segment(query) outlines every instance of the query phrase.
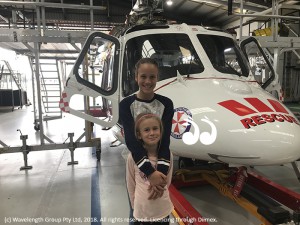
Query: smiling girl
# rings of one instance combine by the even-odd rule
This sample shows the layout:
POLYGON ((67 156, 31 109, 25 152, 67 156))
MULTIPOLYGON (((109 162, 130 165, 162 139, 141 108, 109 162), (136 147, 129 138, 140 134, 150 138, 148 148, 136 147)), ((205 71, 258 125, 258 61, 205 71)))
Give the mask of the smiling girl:
MULTIPOLYGON (((127 160, 126 174, 127 187, 131 204, 133 209, 133 216, 136 220, 134 224, 138 225, 145 224, 169 224, 169 216, 173 209, 173 205, 170 199, 168 188, 171 182, 173 165, 172 162, 172 153, 170 160, 170 165, 166 180, 167 181, 167 185, 161 197, 154 200, 148 200, 148 191, 150 183, 146 175, 138 168, 133 159, 130 153, 127 160)), ((135 124, 135 133, 136 137, 141 143, 146 151, 146 153, 153 169, 156 170, 157 166, 158 154, 159 149, 163 132, 163 126, 159 117, 154 114, 148 114, 142 113, 137 116, 135 124)))

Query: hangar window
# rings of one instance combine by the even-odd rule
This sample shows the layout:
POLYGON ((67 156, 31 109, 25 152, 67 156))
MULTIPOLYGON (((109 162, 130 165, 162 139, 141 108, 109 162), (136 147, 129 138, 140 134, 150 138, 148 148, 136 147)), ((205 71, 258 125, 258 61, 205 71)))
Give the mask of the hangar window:
POLYGON ((127 41, 124 54, 122 81, 122 86, 123 96, 127 96, 137 91, 138 87, 135 81, 135 64, 140 58, 149 57, 154 59, 158 62, 159 68, 159 80, 164 80, 176 77, 178 72, 181 75, 189 75, 203 72, 204 68, 202 63, 199 58, 188 35, 184 34, 170 34, 166 33, 164 34, 154 34, 135 37, 127 41))
POLYGON ((197 36, 201 44, 215 69, 222 73, 227 73, 234 74, 240 76, 249 76, 249 68, 247 60, 241 52, 240 52, 239 48, 233 40, 229 38, 223 36, 209 35, 203 35, 199 34, 197 36))

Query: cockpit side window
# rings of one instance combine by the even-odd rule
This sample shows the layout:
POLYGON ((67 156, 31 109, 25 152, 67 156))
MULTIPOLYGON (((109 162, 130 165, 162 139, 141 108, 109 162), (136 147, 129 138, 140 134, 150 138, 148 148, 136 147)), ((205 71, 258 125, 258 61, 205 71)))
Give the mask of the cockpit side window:
POLYGON ((198 56, 188 35, 184 34, 171 34, 165 33, 163 34, 155 34, 139 36, 128 40, 125 47, 122 80, 122 89, 124 97, 136 92, 138 88, 135 82, 135 74, 134 67, 136 63, 140 58, 149 57, 154 59, 158 62, 159 68, 159 80, 163 80, 176 77, 178 72, 181 75, 189 75, 204 72, 204 67, 198 56))
POLYGON ((226 73, 233 74, 240 76, 249 76, 249 66, 246 59, 239 49, 235 42, 230 38, 222 36, 210 35, 206 35, 198 34, 197 36, 199 40, 211 62, 211 63, 216 70, 222 73, 226 73))

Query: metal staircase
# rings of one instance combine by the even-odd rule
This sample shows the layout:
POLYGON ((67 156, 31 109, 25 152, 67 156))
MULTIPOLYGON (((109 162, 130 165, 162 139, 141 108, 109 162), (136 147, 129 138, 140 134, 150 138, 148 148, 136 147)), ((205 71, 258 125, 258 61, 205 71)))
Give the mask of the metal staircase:
MULTIPOLYGON (((62 113, 59 107, 59 102, 61 94, 61 82, 59 69, 57 60, 53 59, 49 59, 45 60, 40 60, 39 65, 40 78, 40 82, 41 98, 44 109, 45 114, 42 119, 45 121, 51 120, 58 119, 62 118, 62 113)), ((33 58, 31 59, 32 67, 35 75, 36 69, 36 65, 33 58)))
POLYGON ((19 90, 23 90, 22 88, 20 75, 19 73, 15 73, 8 62, 6 60, 2 60, 4 63, 3 67, 1 69, 1 76, 4 75, 10 75, 13 79, 16 85, 19 90))

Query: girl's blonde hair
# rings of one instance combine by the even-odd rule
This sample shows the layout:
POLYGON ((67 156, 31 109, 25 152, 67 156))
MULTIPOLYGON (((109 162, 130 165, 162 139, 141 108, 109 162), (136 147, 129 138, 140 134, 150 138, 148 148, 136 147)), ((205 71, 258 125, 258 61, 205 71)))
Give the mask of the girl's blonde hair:
POLYGON ((161 140, 163 132, 163 125, 161 120, 158 115, 150 113, 141 113, 136 117, 135 124, 135 135, 138 140, 138 134, 140 131, 139 127, 140 123, 146 119, 152 118, 156 119, 159 123, 160 127, 160 132, 161 132, 160 136, 160 140, 161 140))

